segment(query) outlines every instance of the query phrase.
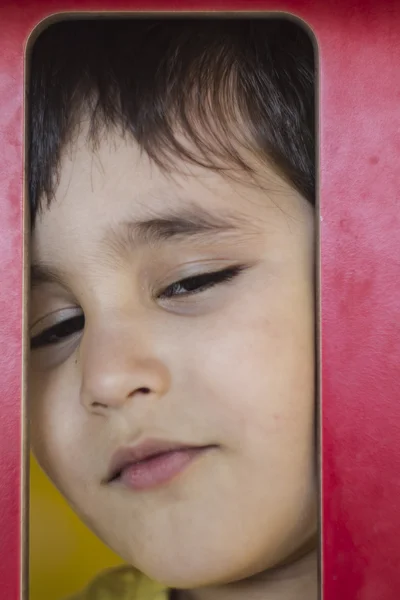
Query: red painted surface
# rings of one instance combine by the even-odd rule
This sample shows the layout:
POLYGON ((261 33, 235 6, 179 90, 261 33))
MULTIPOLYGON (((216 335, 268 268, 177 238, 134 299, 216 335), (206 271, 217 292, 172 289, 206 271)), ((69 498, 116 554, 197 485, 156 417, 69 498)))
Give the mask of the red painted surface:
POLYGON ((400 417, 399 387, 400 373, 400 167, 400 3, 396 0, 307 0, 254 0, 162 2, 139 1, 27 0, 1 3, 0 12, 0 338, 2 346, 0 360, 0 587, 2 600, 20 599, 20 438, 22 273, 23 67, 24 45, 31 30, 47 15, 72 10, 209 10, 287 10, 305 19, 317 35, 320 51, 321 255, 323 438, 322 462, 323 566, 324 600, 398 600, 400 596, 400 417))

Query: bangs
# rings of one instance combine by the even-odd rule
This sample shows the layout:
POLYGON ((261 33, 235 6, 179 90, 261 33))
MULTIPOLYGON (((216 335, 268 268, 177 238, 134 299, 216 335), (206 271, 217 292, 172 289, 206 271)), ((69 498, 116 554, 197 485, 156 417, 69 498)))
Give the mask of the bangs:
POLYGON ((142 150, 162 169, 174 170, 178 158, 207 168, 230 172, 239 170, 253 171, 252 162, 245 158, 251 153, 269 163, 310 202, 314 197, 314 60, 312 43, 303 29, 291 21, 274 19, 168 19, 70 20, 52 25, 41 34, 33 47, 30 65, 31 73, 29 91, 29 190, 33 216, 52 201, 58 183, 63 150, 73 142, 83 120, 89 121, 88 142, 95 150, 105 131, 114 131, 134 139, 142 150))

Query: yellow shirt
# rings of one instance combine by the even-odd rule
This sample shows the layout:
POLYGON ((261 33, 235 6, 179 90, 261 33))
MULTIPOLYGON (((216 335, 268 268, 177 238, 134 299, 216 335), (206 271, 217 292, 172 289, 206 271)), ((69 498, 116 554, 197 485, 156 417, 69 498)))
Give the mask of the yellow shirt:
POLYGON ((100 575, 82 592, 68 600, 168 600, 169 592, 165 587, 149 579, 141 573, 131 567, 124 567, 105 572, 100 575))

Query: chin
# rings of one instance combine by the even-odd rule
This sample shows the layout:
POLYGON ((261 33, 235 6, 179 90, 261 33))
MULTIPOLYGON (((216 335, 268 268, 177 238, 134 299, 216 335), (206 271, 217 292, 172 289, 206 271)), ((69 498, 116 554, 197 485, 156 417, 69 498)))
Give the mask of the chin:
POLYGON ((225 551, 223 558, 219 556, 211 556, 208 552, 204 557, 196 551, 191 558, 187 554, 185 557, 170 554, 166 560, 149 563, 145 561, 133 561, 134 566, 152 579, 167 587, 177 589, 190 589, 210 587, 225 585, 252 577, 269 568, 274 567, 274 560, 268 565, 265 556, 261 564, 255 564, 260 561, 251 560, 249 554, 236 557, 225 551))

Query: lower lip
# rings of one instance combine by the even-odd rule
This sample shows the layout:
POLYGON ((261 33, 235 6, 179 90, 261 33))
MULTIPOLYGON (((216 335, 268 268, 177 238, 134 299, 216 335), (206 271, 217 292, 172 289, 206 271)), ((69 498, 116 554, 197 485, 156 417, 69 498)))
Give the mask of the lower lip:
POLYGON ((149 489, 166 484, 182 472, 196 459, 208 451, 210 447, 192 448, 173 451, 165 453, 150 459, 127 466, 122 472, 117 481, 126 487, 135 490, 144 490, 149 489))

